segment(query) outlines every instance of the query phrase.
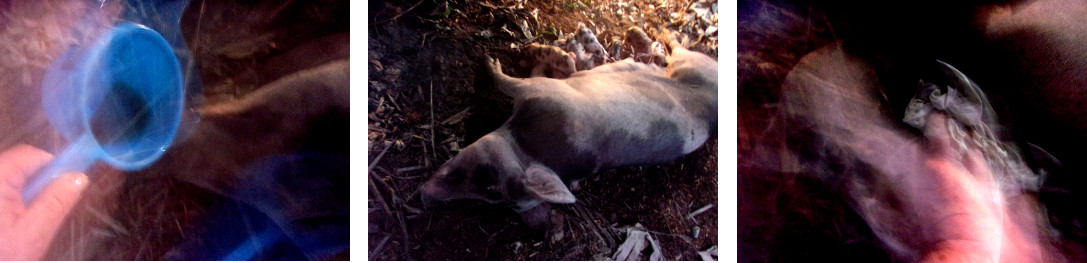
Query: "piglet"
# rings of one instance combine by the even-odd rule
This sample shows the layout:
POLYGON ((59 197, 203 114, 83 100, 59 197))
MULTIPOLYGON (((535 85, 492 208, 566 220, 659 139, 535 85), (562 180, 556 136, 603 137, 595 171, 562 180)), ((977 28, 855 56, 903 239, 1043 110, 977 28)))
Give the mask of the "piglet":
POLYGON ((535 77, 566 78, 576 70, 575 61, 573 55, 564 51, 558 47, 554 46, 531 43, 525 49, 524 53, 534 58, 536 64, 533 68, 530 76, 535 77))
POLYGON ((440 168, 421 188, 422 201, 428 206, 435 201, 468 198, 494 203, 506 203, 515 209, 530 226, 539 229, 547 226, 550 216, 549 203, 568 204, 577 201, 566 185, 597 173, 624 166, 660 164, 674 160, 699 148, 715 130, 717 119, 717 62, 706 55, 690 51, 672 40, 668 68, 638 63, 629 59, 574 73, 564 80, 539 77, 516 78, 503 74, 499 61, 486 57, 488 68, 498 89, 513 99, 514 113, 502 126, 471 144, 440 168))

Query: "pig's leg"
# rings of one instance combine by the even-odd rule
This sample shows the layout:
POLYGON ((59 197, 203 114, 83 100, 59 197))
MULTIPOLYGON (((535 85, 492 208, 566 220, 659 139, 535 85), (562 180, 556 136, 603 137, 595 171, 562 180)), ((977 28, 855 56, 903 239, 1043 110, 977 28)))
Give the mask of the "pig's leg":
POLYGON ((496 88, 505 94, 515 99, 523 97, 526 83, 523 80, 511 77, 503 73, 501 67, 501 63, 496 59, 489 56, 485 56, 485 65, 493 79, 496 88))
POLYGON ((672 51, 667 59, 667 76, 680 82, 694 86, 715 91, 717 87, 717 61, 701 53, 691 51, 682 46, 675 38, 674 34, 666 30, 658 36, 662 41, 667 42, 672 51))

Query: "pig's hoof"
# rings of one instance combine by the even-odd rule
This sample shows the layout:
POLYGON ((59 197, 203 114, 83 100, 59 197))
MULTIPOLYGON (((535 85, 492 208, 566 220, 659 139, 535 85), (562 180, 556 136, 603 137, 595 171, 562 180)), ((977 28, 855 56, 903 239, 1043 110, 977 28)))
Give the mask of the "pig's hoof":
POLYGON ((485 56, 486 63, 488 67, 488 68, 495 76, 502 75, 501 64, 497 59, 490 57, 492 56, 485 56))
POLYGON ((667 28, 663 28, 657 35, 656 33, 656 38, 663 43, 665 43, 669 49, 673 49, 678 47, 682 47, 677 38, 676 34, 667 28))

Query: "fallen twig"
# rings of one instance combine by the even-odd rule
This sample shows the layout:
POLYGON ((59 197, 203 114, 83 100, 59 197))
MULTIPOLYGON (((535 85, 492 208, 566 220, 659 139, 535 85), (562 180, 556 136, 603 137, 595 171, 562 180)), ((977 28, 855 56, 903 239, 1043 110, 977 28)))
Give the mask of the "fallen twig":
POLYGON ((370 184, 371 189, 375 196, 378 200, 381 205, 387 216, 391 218, 393 216, 392 212, 380 191, 377 186, 377 184, 373 178, 378 175, 373 173, 369 173, 368 179, 370 184))
POLYGON ((391 235, 389 235, 384 237, 381 241, 379 241, 375 248, 370 252, 369 256, 369 260, 377 260, 376 256, 379 256, 382 250, 386 244, 387 242, 391 237, 391 235))
POLYGON ((413 197, 417 195, 420 189, 418 186, 414 191, 405 198, 404 203, 405 207, 407 205, 405 204, 411 201, 413 197))
POLYGON ((689 214, 688 213, 688 218, 694 219, 692 218, 697 215, 698 215, 707 211, 714 206, 712 205, 714 204, 708 204, 704 206, 689 214))
POLYGON ((443 125, 447 125, 453 123, 460 122, 467 114, 471 108, 472 107, 469 107, 451 116, 445 120, 440 123, 443 125))
POLYGON ((397 19, 403 15, 411 11, 417 7, 422 3, 425 1, 421 0, 415 4, 402 12, 401 13, 396 15, 389 19, 380 22, 374 23, 377 24, 383 24, 397 19))
MULTIPOLYGON (((385 189, 390 193, 391 198, 393 198, 393 205, 397 205, 397 200, 400 199, 396 194, 397 190, 398 189, 394 188, 379 178, 376 178, 376 183, 385 189)), ((373 176, 377 176, 376 174, 372 174, 373 176)))
POLYGON ((398 210, 394 213, 390 206, 379 190, 377 185, 380 184, 388 190, 393 198, 394 202, 398 199, 402 199, 396 195, 396 190, 378 178, 374 179, 377 175, 375 173, 371 173, 368 177, 372 190, 376 195, 386 213, 389 218, 395 218, 399 224, 402 230, 404 245, 404 254, 410 261, 411 257, 409 251, 409 244, 408 233, 406 229, 406 223, 404 222, 403 213, 398 210))
POLYGON ((661 236, 667 236, 679 238, 687 243, 692 246, 696 246, 695 245, 688 236, 681 234, 675 234, 662 232, 652 231, 647 229, 646 231, 652 234, 658 235, 661 236))
POLYGON ((403 216, 403 213, 398 213, 397 219, 398 219, 400 226, 402 230, 404 244, 403 245, 404 253, 406 260, 410 261, 413 260, 410 253, 410 243, 408 234, 403 216))
POLYGON ((376 173, 380 172, 387 175, 391 175, 394 174, 383 167, 377 166, 378 167, 374 167, 372 173, 376 173))
POLYGON ((395 99, 391 94, 392 93, 386 93, 386 98, 387 96, 390 100, 390 101, 392 104, 397 110, 398 111, 402 113, 403 111, 401 107, 400 107, 398 103, 395 99))
POLYGON ((600 224, 596 224, 596 227, 600 228, 602 232, 606 235, 613 244, 620 240, 619 234, 617 232, 613 231, 605 225, 609 220, 604 219, 602 215, 598 213, 593 213, 592 216, 596 216, 593 218, 594 222, 601 222, 600 224))
MULTIPOLYGON (((589 228, 588 230, 583 223, 573 223, 576 222, 587 222, 586 219, 587 217, 583 215, 576 209, 572 209, 574 213, 580 220, 564 220, 571 230, 575 230, 569 225, 576 225, 580 229, 582 233, 589 232, 589 228)), ((576 239, 578 231, 571 231, 571 237, 576 239)))
POLYGON ((406 204, 403 204, 400 206, 404 207, 406 211, 412 213, 416 214, 420 214, 424 212, 420 209, 412 207, 406 204))
POLYGON ((425 166, 423 165, 418 165, 414 166, 400 168, 397 168, 396 171, 397 173, 401 173, 413 171, 418 170, 425 168, 425 166))
POLYGON ((383 156, 391 147, 392 146, 386 146, 386 147, 375 159, 369 166, 367 172, 368 173, 370 173, 375 166, 377 165, 383 156))
POLYGON ((592 231, 591 232, 604 242, 607 247, 614 247, 614 242, 609 238, 604 238, 603 228, 597 224, 597 223, 584 205, 574 204, 575 208, 581 211, 577 211, 580 216, 584 219, 587 219, 592 231))
MULTIPOLYGON (((429 89, 430 97, 430 113, 431 121, 430 123, 431 127, 435 127, 434 109, 433 98, 433 82, 430 82, 430 91, 429 89)), ((434 129, 430 129, 430 141, 431 145, 432 153, 432 158, 437 159, 435 143, 435 134, 434 129)))
POLYGON ((383 105, 384 107, 385 99, 386 98, 382 97, 380 99, 379 97, 379 102, 376 108, 374 109, 378 109, 379 112, 383 105))
POLYGON ((373 126, 367 128, 371 131, 387 134, 391 132, 387 129, 379 127, 373 126))
POLYGON ((431 164, 431 163, 429 158, 425 158, 425 153, 427 152, 427 148, 426 144, 424 140, 421 140, 419 141, 423 149, 424 155, 422 159, 424 160, 424 166, 430 168, 428 167, 432 167, 431 164))

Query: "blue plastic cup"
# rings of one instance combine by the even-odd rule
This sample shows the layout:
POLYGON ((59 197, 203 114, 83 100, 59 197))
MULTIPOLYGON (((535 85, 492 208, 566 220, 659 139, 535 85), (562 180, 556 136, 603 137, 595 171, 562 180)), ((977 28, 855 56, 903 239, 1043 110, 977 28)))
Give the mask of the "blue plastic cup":
POLYGON ((23 202, 28 204, 51 182, 62 174, 73 172, 83 172, 96 161, 101 160, 120 170, 131 171, 145 168, 158 159, 172 142, 177 130, 184 105, 184 93, 179 65, 171 47, 157 32, 139 24, 124 22, 116 26, 89 46, 77 46, 70 49, 51 64, 43 81, 42 104, 51 125, 70 142, 64 151, 29 179, 22 193, 23 202))

